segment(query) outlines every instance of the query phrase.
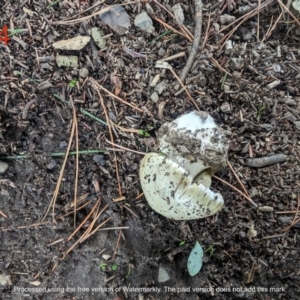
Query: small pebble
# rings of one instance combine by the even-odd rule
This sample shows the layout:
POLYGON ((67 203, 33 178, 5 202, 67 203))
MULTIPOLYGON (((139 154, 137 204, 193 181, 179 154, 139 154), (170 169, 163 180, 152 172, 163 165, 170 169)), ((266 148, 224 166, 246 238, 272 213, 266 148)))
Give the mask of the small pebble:
POLYGON ((2 161, 0 161, 0 174, 5 172, 7 170, 8 166, 8 164, 2 161))
POLYGON ((154 103, 158 102, 159 98, 158 94, 156 93, 158 92, 153 92, 150 97, 151 99, 154 103))
POLYGON ((163 48, 160 48, 158 52, 159 57, 160 56, 164 56, 166 52, 163 48))
POLYGON ((86 78, 89 74, 89 72, 87 68, 81 68, 79 71, 79 76, 83 78, 86 78))
POLYGON ((57 163, 53 158, 47 166, 47 169, 50 170, 54 169, 57 164, 57 163))
POLYGON ((102 165, 100 166, 105 166, 106 162, 105 163, 104 155, 97 155, 99 154, 93 156, 94 163, 95 161, 96 163, 102 165))
POLYGON ((170 277, 166 270, 161 266, 159 266, 158 278, 158 282, 165 282, 169 280, 170 278, 170 277))

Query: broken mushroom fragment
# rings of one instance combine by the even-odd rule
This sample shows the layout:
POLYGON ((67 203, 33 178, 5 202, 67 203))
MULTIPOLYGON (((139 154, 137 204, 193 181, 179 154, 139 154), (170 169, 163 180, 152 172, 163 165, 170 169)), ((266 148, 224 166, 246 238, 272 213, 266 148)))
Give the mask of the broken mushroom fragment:
POLYGON ((188 174, 186 170, 173 161, 162 154, 152 153, 148 153, 141 162, 140 171, 140 178, 143 191, 146 198, 153 210, 166 217, 175 220, 189 220, 207 217, 216 213, 223 207, 223 196, 219 193, 215 193, 201 183, 195 182, 192 176, 188 174))
POLYGON ((210 175, 220 170, 226 165, 228 146, 228 142, 221 128, 218 127, 212 117, 207 112, 201 112, 193 111, 179 117, 173 121, 162 125, 158 132, 159 150, 170 158, 186 169, 192 177, 194 177, 201 172, 206 169, 209 171, 210 175))
POLYGON ((148 153, 141 162, 139 175, 143 191, 150 206, 157 212, 169 218, 177 220, 188 220, 208 217, 218 212, 223 206, 224 202, 221 194, 213 192, 210 188, 212 175, 226 165, 228 146, 228 142, 222 131, 216 124, 211 116, 204 112, 194 112, 183 115, 169 123, 163 124, 158 132, 159 148, 162 153, 148 153))

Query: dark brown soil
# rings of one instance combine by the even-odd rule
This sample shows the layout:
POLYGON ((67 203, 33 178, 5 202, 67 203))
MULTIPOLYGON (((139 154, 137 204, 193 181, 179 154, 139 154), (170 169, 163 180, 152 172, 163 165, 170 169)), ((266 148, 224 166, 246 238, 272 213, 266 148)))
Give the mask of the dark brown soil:
MULTIPOLYGON (((201 110, 209 112, 224 130, 230 142, 229 162, 257 207, 228 185, 214 177, 213 188, 223 194, 226 206, 216 217, 184 222, 171 221, 153 211, 143 197, 138 176, 138 169, 142 154, 118 148, 114 152, 108 127, 87 115, 86 110, 106 123, 104 106, 112 123, 112 133, 115 144, 143 153, 157 151, 156 135, 161 125, 188 111, 196 109, 185 92, 177 93, 179 85, 171 71, 155 67, 156 61, 185 51, 185 55, 168 62, 179 76, 185 66, 191 44, 184 36, 172 33, 159 37, 168 30, 153 17, 180 31, 176 21, 163 8, 170 9, 177 1, 171 1, 132 3, 123 6, 131 18, 131 27, 122 36, 102 23, 97 15, 74 24, 58 24, 59 21, 89 16, 100 9, 100 4, 85 13, 93 1, 60 1, 49 7, 55 1, 5 0, 0 9, 0 26, 7 24, 10 30, 24 29, 12 35, 7 46, 0 42, 0 158, 10 166, 0 177, 0 218, 1 222, 0 299, 265 299, 300 299, 299 223, 300 177, 300 39, 299 12, 289 7, 296 20, 275 1, 260 1, 266 5, 249 19, 238 10, 250 4, 250 11, 255 11, 257 1, 204 1, 203 23, 200 49, 184 84, 201 110), (103 154, 80 154, 77 196, 87 205, 77 212, 75 225, 73 212, 65 216, 73 200, 76 174, 76 155, 69 155, 60 186, 53 216, 52 211, 43 219, 52 199, 63 163, 63 157, 52 157, 53 153, 66 151, 72 126, 73 112, 70 100, 74 103, 78 124, 79 150, 104 150, 103 154), (81 50, 54 50, 53 42, 87 34, 92 26, 100 27, 107 36, 107 47, 101 50, 91 42, 81 50), (109 219, 103 228, 65 254, 91 223, 85 220, 97 201, 101 201, 99 211, 105 208, 94 227, 109 219), (197 240, 206 251, 203 266, 198 275, 190 277, 187 270, 187 258, 197 240), (150 5, 153 10, 152 17, 156 35, 146 33, 132 24, 135 16, 150 5), (286 154, 287 161, 259 168, 245 166, 248 157, 264 157, 272 154, 286 154), (54 58, 57 54, 78 56, 79 67, 58 67, 54 58), (228 14, 245 21, 223 29, 219 17, 228 14), (161 75, 158 83, 165 82, 157 101, 152 96, 155 89, 150 83, 156 75, 161 75), (104 105, 94 87, 93 82, 124 99, 130 106, 99 89, 104 105), (163 268, 171 278, 165 282, 158 282, 158 268, 163 268), (124 52, 124 46, 147 57, 133 57, 124 52), (227 34, 234 46, 228 50, 223 39, 227 34), (88 78, 78 76, 81 68, 87 68, 88 78), (68 241, 71 234, 84 220, 84 226, 68 241), (124 200, 114 201, 122 196, 124 200)), ((184 25, 194 34, 194 1, 182 1, 185 18, 184 25)), ((245 193, 232 171, 227 167, 215 175, 245 193)), ((76 151, 75 137, 70 150, 76 151)))

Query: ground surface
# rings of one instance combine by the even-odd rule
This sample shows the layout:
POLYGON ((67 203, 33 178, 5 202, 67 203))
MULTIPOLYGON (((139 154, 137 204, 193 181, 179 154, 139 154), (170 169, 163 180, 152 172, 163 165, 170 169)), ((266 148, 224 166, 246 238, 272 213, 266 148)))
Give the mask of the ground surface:
MULTIPOLYGON (((93 1, 60 1, 49 8, 50 1, 14 1, 5 0, 0 9, 0 25, 7 24, 10 29, 25 29, 22 33, 15 33, 7 45, 0 44, 1 84, 0 90, 1 120, 0 151, 3 156, 27 155, 25 159, 4 159, 9 165, 8 171, 0 175, 1 245, 0 267, 1 299, 300 299, 299 223, 284 231, 293 221, 300 194, 299 156, 300 148, 300 52, 299 47, 300 37, 299 14, 291 8, 291 12, 297 17, 298 23, 274 1, 260 1, 266 5, 249 19, 238 11, 251 4, 246 1, 204 1, 202 37, 200 48, 185 82, 187 89, 201 110, 209 112, 224 130, 230 141, 229 160, 252 199, 259 207, 254 206, 238 192, 217 179, 213 179, 213 188, 223 193, 226 206, 216 217, 185 222, 171 221, 153 212, 143 197, 138 197, 142 192, 138 178, 138 166, 143 155, 123 149, 114 152, 108 127, 85 114, 81 108, 106 122, 105 108, 112 123, 112 133, 115 143, 133 150, 146 153, 156 149, 156 133, 162 124, 175 118, 182 113, 196 109, 184 91, 177 94, 179 83, 169 70, 154 68, 157 60, 183 52, 186 56, 175 58, 169 62, 175 72, 180 75, 186 63, 192 40, 171 32, 160 38, 167 30, 155 17, 181 32, 175 20, 163 8, 170 9, 176 3, 172 1, 147 4, 154 22, 155 35, 144 32, 133 25, 134 18, 146 5, 132 3, 124 6, 131 19, 131 25, 123 36, 111 29, 96 16, 74 24, 56 24, 60 20, 81 18, 97 12, 100 6, 76 16, 91 6, 93 1), (85 219, 100 198, 98 211, 105 209, 94 226, 109 219, 101 228, 125 227, 129 228, 98 231, 65 255, 66 251, 81 237, 91 221, 86 221, 73 238, 67 241, 74 229, 74 213, 64 216, 74 196, 76 162, 75 155, 68 157, 54 210, 56 223, 52 222, 52 211, 42 220, 50 204, 63 163, 63 157, 50 157, 52 153, 66 151, 72 126, 73 114, 72 107, 58 99, 73 100, 78 122, 79 150, 106 150, 99 156, 85 154, 79 156, 78 197, 88 204, 77 212, 76 227, 85 219), (81 50, 54 50, 52 43, 85 34, 93 26, 101 27, 107 38, 107 45, 101 50, 90 43, 81 50), (190 277, 186 269, 187 258, 196 241, 200 242, 206 252, 203 267, 198 275, 190 277), (261 168, 252 168, 244 165, 246 158, 280 154, 286 154, 289 160, 261 168), (79 59, 78 67, 58 67, 54 59, 57 54, 76 55, 79 59), (103 106, 91 79, 134 106, 129 106, 102 90, 103 106), (220 22, 220 15, 228 14, 245 21, 226 28, 220 22), (165 282, 158 282, 158 268, 163 268, 171 278, 165 282), (155 87, 150 84, 156 75, 160 75, 158 82, 162 87, 154 96, 155 87), (147 57, 131 56, 124 51, 124 46, 147 57), (225 48, 223 36, 233 42, 233 49, 225 48), (81 68, 88 69, 88 78, 78 76, 81 68), (130 291, 122 289, 131 287, 155 289, 130 291), (193 292, 192 288, 203 288, 202 293, 193 292), (123 195, 125 200, 114 201, 123 195), (102 255, 110 255, 106 261, 102 255), (239 25, 233 33, 229 31, 239 25)), ((183 1, 185 25, 194 35, 194 1, 183 1)), ((243 192, 232 171, 228 167, 216 175, 243 192)), ((249 11, 256 11, 255 1, 249 11)), ((73 140, 71 150, 77 149, 73 140)))

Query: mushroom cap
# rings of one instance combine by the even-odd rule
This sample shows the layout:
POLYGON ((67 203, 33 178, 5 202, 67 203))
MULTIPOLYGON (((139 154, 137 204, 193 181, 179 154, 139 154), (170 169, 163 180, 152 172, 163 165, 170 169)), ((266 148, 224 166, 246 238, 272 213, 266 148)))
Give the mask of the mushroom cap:
POLYGON ((204 177, 204 182, 207 182, 206 177, 208 176, 206 172, 199 176, 199 182, 194 182, 194 178, 182 167, 172 160, 161 154, 155 153, 148 153, 141 161, 139 174, 142 187, 146 199, 154 211, 168 218, 176 220, 189 220, 203 218, 216 214, 223 207, 224 203, 222 195, 214 192, 200 182, 204 177))
POLYGON ((225 166, 228 155, 228 142, 221 128, 218 127, 211 116, 205 112, 192 111, 179 117, 173 121, 162 125, 158 132, 158 138, 160 151, 183 167, 193 177, 194 177, 205 169, 208 169, 211 175, 225 166))

